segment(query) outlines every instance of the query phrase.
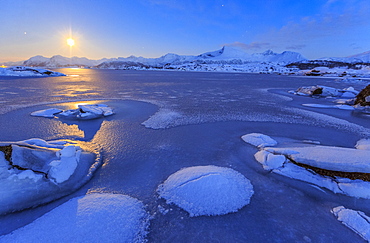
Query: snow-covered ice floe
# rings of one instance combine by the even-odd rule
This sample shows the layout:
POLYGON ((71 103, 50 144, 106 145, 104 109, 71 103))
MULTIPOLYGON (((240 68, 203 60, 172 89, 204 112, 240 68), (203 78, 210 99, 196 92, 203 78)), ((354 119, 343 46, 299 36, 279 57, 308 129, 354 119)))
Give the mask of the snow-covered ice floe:
POLYGON ((189 213, 191 217, 205 215, 222 215, 237 211, 249 203, 254 192, 253 187, 249 180, 235 170, 228 168, 209 165, 210 166, 195 166, 182 169, 173 174, 162 184, 157 189, 159 196, 165 199, 168 204, 173 203, 180 207, 189 213))
POLYGON ((320 85, 316 85, 314 86, 304 86, 299 88, 295 91, 291 91, 289 92, 298 95, 309 96, 330 97, 353 98, 357 97, 356 96, 359 92, 354 89, 353 87, 349 87, 344 89, 338 89, 331 87, 320 85))
POLYGON ((36 111, 31 113, 31 116, 45 117, 50 118, 56 117, 70 119, 86 120, 109 116, 114 114, 113 109, 108 106, 104 104, 89 104, 85 105, 78 105, 78 109, 72 109, 63 111, 63 110, 56 108, 51 108, 43 110, 36 111))
POLYGON ((66 141, 59 141, 49 142, 39 139, 30 139, 25 141, 15 142, 0 142, 0 215, 36 206, 56 199, 69 194, 80 187, 90 179, 95 169, 99 166, 101 161, 99 149, 96 145, 89 143, 66 141))
POLYGON ((369 242, 370 242, 370 217, 368 216, 364 213, 360 211, 356 211, 351 209, 347 209, 343 206, 339 206, 332 209, 332 212, 337 218, 340 221, 349 228, 359 235, 364 239, 369 242))
POLYGON ((105 194, 94 193, 80 197, 74 198, 56 208, 37 219, 33 222, 6 235, 0 237, 0 242, 145 242, 145 238, 149 224, 149 215, 145 210, 142 202, 129 196, 120 194, 105 194))
POLYGON ((39 77, 48 76, 66 76, 66 75, 62 73, 49 70, 46 69, 34 68, 22 66, 13 66, 15 67, 1 68, 0 69, 0 76, 41 76, 39 77))
MULTIPOLYGON (((254 156, 257 161, 262 164, 263 168, 272 172, 294 179, 307 182, 314 185, 333 191, 335 193, 339 193, 354 197, 370 199, 370 167, 368 160, 370 152, 369 148, 370 140, 364 139, 359 141, 356 145, 357 149, 353 148, 349 148, 315 145, 304 145, 297 147, 263 147, 256 143, 247 142, 261 149, 254 156)), ((246 134, 243 138, 250 136, 256 136, 253 134, 246 134)), ((262 139, 259 143, 263 143, 262 139)))

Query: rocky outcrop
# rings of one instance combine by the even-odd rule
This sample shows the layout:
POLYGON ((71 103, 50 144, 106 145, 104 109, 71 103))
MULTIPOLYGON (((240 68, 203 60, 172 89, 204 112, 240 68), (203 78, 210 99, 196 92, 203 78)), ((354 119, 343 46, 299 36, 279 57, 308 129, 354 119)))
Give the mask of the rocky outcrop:
POLYGON ((359 92, 360 93, 356 96, 355 105, 357 105, 358 104, 362 106, 369 106, 370 104, 370 85, 369 85, 359 92))

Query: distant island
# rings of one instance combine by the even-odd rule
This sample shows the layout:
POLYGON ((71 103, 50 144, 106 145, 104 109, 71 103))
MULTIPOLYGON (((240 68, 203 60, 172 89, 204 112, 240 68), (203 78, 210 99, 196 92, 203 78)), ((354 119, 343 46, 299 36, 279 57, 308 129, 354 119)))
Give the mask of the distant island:
POLYGON ((208 71, 231 72, 265 73, 288 74, 293 74, 313 76, 340 76, 363 77, 370 77, 370 51, 348 57, 338 58, 334 57, 322 58, 315 60, 309 60, 297 52, 285 51, 281 53, 276 53, 270 50, 260 53, 249 54, 243 48, 229 46, 225 46, 219 50, 204 53, 196 56, 188 55, 181 55, 170 53, 158 58, 150 58, 131 56, 127 57, 109 58, 105 58, 97 60, 93 60, 83 57, 73 57, 69 58, 58 55, 49 58, 41 56, 35 56, 25 61, 4 63, 3 66, 22 66, 35 67, 56 68, 75 67, 105 69, 134 70, 167 70, 190 71, 208 71))

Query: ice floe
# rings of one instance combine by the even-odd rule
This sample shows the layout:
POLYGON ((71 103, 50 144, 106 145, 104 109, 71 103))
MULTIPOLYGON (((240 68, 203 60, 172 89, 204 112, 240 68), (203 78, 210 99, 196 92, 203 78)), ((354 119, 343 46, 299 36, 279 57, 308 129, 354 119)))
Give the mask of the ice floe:
POLYGON ((370 164, 367 159, 370 158, 370 150, 361 150, 353 148, 346 148, 330 146, 323 146, 317 145, 315 146, 300 147, 278 148, 265 148, 265 150, 271 153, 276 154, 281 154, 296 162, 315 167, 327 170, 347 172, 351 172, 370 173, 370 164))
POLYGON ((166 181, 157 188, 159 196, 165 199, 168 204, 173 203, 180 207, 189 213, 191 217, 205 215, 222 215, 237 211, 249 203, 254 192, 253 187, 249 180, 241 174, 233 169, 210 165, 208 166, 195 166, 182 169, 168 177, 166 181))
POLYGON ((257 133, 252 133, 250 134, 249 134, 242 136, 242 139, 246 142, 257 147, 260 147, 273 146, 277 145, 277 142, 270 137, 263 134, 257 133))
POLYGON ((369 144, 369 140, 362 139, 356 145, 357 149, 353 148, 347 148, 330 146, 314 145, 304 145, 293 147, 288 146, 282 147, 261 147, 254 145, 260 149, 255 155, 255 159, 262 165, 264 169, 284 176, 313 184, 332 191, 335 193, 339 193, 354 197, 370 199, 370 166, 368 162, 370 155, 370 150, 366 149, 369 144))
POLYGON ((0 76, 41 76, 39 77, 46 76, 66 76, 66 75, 62 73, 49 70, 46 69, 34 68, 22 66, 13 66, 15 67, 1 68, 0 69, 0 76))
POLYGON ((355 146, 357 149, 366 150, 370 150, 370 139, 362 139, 358 141, 357 142, 355 146))
POLYGON ((359 92, 354 89, 353 87, 349 87, 344 89, 338 89, 331 87, 320 85, 316 85, 314 86, 303 86, 298 88, 295 92, 290 92, 298 95, 309 96, 330 97, 354 98, 356 97, 356 96, 359 92))
POLYGON ((105 194, 94 193, 80 197, 74 198, 56 208, 37 219, 33 222, 6 235, 0 237, 0 242, 145 242, 145 238, 149 224, 149 215, 145 210, 142 202, 129 196, 120 194, 105 194))
POLYGON ((355 232, 368 242, 370 242, 370 217, 368 216, 364 213, 360 211, 356 211, 351 209, 348 209, 342 206, 339 206, 332 209, 332 212, 337 218, 340 221, 349 228, 355 232))
POLYGON ((314 104, 302 104, 302 105, 307 107, 324 108, 332 108, 346 110, 355 110, 355 108, 351 106, 347 105, 330 105, 314 104))
POLYGON ((99 149, 96 145, 89 143, 66 141, 49 142, 39 139, 32 139, 19 142, 0 142, 0 215, 39 205, 69 194, 84 184, 92 175, 95 170, 101 162, 99 149))
POLYGON ((86 105, 78 105, 78 108, 76 109, 65 110, 65 111, 56 108, 52 108, 43 110, 36 111, 31 113, 31 116, 46 117, 48 118, 57 117, 69 119, 87 120, 92 119, 109 116, 114 114, 113 109, 110 107, 104 104, 88 104, 86 105))

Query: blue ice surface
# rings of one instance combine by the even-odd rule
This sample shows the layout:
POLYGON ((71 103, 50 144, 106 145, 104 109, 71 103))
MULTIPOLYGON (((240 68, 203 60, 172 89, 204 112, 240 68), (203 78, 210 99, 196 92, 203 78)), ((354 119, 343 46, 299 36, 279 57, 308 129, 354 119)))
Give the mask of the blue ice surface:
POLYGON ((43 78, 32 78, 0 77, 2 92, 0 96, 0 106, 1 141, 16 141, 37 137, 47 140, 58 139, 72 139, 101 144, 103 151, 103 165, 89 182, 78 191, 66 197, 43 206, 0 217, 0 234, 6 234, 30 222, 71 198, 91 192, 118 193, 125 194, 143 201, 152 217, 148 242, 355 242, 364 242, 360 237, 340 223, 330 212, 332 208, 341 205, 370 214, 369 200, 350 198, 319 189, 308 184, 266 172, 253 156, 257 149, 243 142, 240 137, 245 134, 256 132, 275 137, 285 137, 294 139, 319 141, 324 145, 353 147, 357 140, 370 136, 368 117, 351 111, 305 107, 300 104, 308 103, 332 104, 330 99, 319 99, 312 102, 311 98, 295 96, 286 92, 304 86, 317 84, 340 88, 351 86, 360 91, 366 84, 352 84, 340 83, 333 79, 233 73, 101 70, 85 69, 59 69, 58 71, 72 76, 43 78), (158 198, 156 188, 169 176, 182 168, 200 165, 213 165, 232 168, 242 174, 251 181, 255 192, 249 204, 235 213, 219 216, 191 218, 185 211, 158 198), (53 107, 64 109, 73 108, 77 103, 104 103, 113 108, 116 114, 106 118, 89 121, 66 121, 62 119, 50 119, 30 116, 30 112, 53 107), (160 213, 168 209, 168 214, 160 213))

